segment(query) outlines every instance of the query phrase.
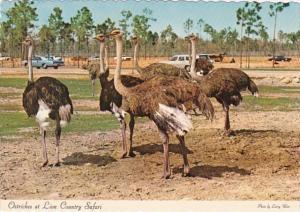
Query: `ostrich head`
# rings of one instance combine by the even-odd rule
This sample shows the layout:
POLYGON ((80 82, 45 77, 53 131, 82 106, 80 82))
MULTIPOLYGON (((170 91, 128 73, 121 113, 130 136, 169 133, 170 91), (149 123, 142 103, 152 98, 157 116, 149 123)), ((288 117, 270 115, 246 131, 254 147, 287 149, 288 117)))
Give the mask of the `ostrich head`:
POLYGON ((26 36, 25 40, 22 42, 24 45, 29 46, 33 45, 33 41, 32 37, 28 35, 29 36, 26 36))
POLYGON ((96 35, 94 39, 98 40, 100 42, 104 42, 105 40, 106 35, 105 37, 105 35, 101 33, 101 34, 96 35))
POLYGON ((122 39, 123 34, 124 34, 121 30, 117 29, 113 30, 110 34, 110 36, 116 39, 122 39))
POLYGON ((136 36, 132 36, 131 39, 131 40, 134 45, 138 44, 139 40, 140 39, 136 36))

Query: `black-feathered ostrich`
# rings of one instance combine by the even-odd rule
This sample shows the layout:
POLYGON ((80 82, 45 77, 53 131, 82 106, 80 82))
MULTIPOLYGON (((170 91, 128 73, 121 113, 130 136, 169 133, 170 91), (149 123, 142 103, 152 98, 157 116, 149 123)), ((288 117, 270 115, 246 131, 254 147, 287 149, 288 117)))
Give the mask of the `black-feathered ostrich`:
MULTIPOLYGON (((99 77, 101 86, 101 90, 99 102, 100 110, 103 111, 109 111, 113 113, 117 118, 121 125, 122 135, 122 149, 123 151, 121 157, 122 158, 126 157, 128 152, 128 156, 133 157, 135 156, 132 146, 133 142, 133 134, 135 122, 134 115, 127 111, 130 115, 129 128, 130 132, 129 141, 130 139, 129 151, 127 151, 126 133, 125 133, 127 125, 126 121, 123 116, 119 116, 118 109, 122 104, 122 97, 120 93, 115 89, 114 83, 114 79, 108 79, 109 75, 108 59, 107 54, 107 50, 105 44, 105 34, 99 34, 94 38, 99 41, 100 45, 100 52, 99 77), (104 67, 103 55, 105 55, 105 65, 104 67)), ((122 83, 128 87, 136 86, 144 81, 139 78, 135 77, 126 75, 122 75, 121 78, 122 83)))
POLYGON ((42 163, 42 167, 46 166, 48 163, 47 151, 45 138, 46 136, 46 130, 49 124, 49 119, 56 121, 56 127, 55 131, 56 141, 56 159, 55 166, 60 166, 59 153, 59 148, 61 132, 61 127, 70 122, 73 111, 73 107, 72 102, 69 96, 68 88, 62 83, 56 79, 51 77, 41 77, 35 81, 33 81, 32 59, 33 45, 33 39, 28 35, 23 43, 28 47, 28 59, 29 77, 27 86, 24 91, 23 96, 23 105, 24 109, 29 117, 35 117, 39 125, 40 129, 43 152, 44 162, 42 163))
POLYGON ((122 106, 115 112, 124 117, 124 112, 129 110, 132 115, 143 117, 145 116, 150 118, 157 126, 163 141, 164 157, 164 178, 169 178, 171 173, 170 171, 169 154, 169 133, 175 132, 179 141, 184 163, 184 175, 189 175, 190 171, 185 146, 185 135, 192 127, 191 121, 183 111, 181 107, 185 102, 193 103, 201 109, 207 117, 212 118, 214 114, 214 110, 210 101, 201 90, 201 87, 194 83, 191 83, 178 77, 172 77, 158 76, 146 81, 131 88, 124 86, 121 80, 122 46, 122 39, 123 33, 119 30, 115 30, 111 32, 111 36, 115 38, 116 42, 117 62, 114 79, 114 84, 116 89, 122 96, 122 106))
MULTIPOLYGON (((195 69, 191 68, 191 74, 192 78, 198 82, 208 97, 214 97, 222 106, 225 113, 225 125, 224 127, 226 135, 234 135, 234 132, 230 128, 229 109, 230 105, 238 106, 242 100, 241 91, 245 91, 247 88, 254 96, 258 97, 258 89, 256 85, 247 74, 242 71, 238 69, 232 68, 218 68, 213 70, 205 76, 201 77, 196 75, 195 69)), ((196 40, 194 34, 188 37, 191 43, 192 49, 192 63, 191 67, 195 67, 196 56, 196 52, 195 48, 196 44, 196 40)))

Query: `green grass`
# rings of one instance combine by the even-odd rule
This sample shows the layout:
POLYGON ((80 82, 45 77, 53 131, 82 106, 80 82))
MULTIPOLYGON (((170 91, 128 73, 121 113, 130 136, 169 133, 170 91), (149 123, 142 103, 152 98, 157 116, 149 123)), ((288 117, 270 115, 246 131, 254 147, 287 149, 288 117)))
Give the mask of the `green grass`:
POLYGON ((262 93, 300 93, 300 88, 296 87, 278 86, 280 87, 268 86, 259 86, 259 92, 262 93))
MULTIPOLYGON (((119 128, 119 123, 115 117, 109 114, 97 115, 84 115, 78 114, 72 116, 72 120, 70 124, 63 128, 63 132, 70 133, 76 133, 94 131, 98 131, 102 132, 114 130, 119 128)), ((0 136, 20 135, 36 133, 37 134, 39 133, 38 126, 34 118, 28 118, 26 114, 21 112, 0 112, 1 119, 0 120, 0 136), (26 128, 32 128, 32 126, 34 130, 31 129, 26 132, 26 128)), ((138 123, 142 123, 148 120, 147 118, 140 118, 135 120, 138 123)), ((53 127, 48 130, 50 131, 54 131, 54 127, 53 127)), ((54 122, 51 122, 51 126, 56 126, 55 125, 54 122)))
MULTIPOLYGON (((95 97, 92 97, 92 93, 91 84, 90 80, 78 79, 61 79, 57 78, 68 87, 70 95, 72 99, 93 99, 98 100, 99 96, 100 86, 99 80, 96 81, 95 92, 95 97)), ((0 77, 0 87, 12 87, 16 88, 23 89, 26 87, 27 83, 27 79, 21 78, 6 78, 0 77)))
POLYGON ((243 101, 247 110, 268 110, 266 111, 272 110, 287 111, 296 110, 300 110, 300 99, 296 98, 290 98, 284 97, 274 98, 262 97, 256 98, 252 96, 245 96, 244 98, 243 96, 243 101))
POLYGON ((20 89, 24 89, 26 87, 27 83, 27 79, 23 78, 8 78, 0 77, 0 87, 12 87, 20 89))
POLYGON ((35 120, 33 119, 27 118, 27 116, 25 113, 17 112, 0 112, 1 119, 0 120, 0 136, 17 134, 20 129, 24 128, 32 127, 36 126, 35 120))

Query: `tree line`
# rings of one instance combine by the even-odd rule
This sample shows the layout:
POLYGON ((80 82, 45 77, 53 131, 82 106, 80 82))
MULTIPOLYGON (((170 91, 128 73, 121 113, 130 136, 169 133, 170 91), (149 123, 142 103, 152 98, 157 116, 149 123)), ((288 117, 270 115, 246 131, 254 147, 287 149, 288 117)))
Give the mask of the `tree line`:
MULTIPOLYGON (((187 52, 187 46, 183 38, 177 35, 174 31, 171 25, 167 25, 164 30, 158 33, 151 30, 151 24, 157 21, 153 16, 153 11, 146 7, 141 14, 134 14, 129 10, 123 10, 120 15, 122 19, 115 21, 108 17, 101 23, 96 23, 91 12, 88 7, 81 7, 68 22, 63 19, 63 11, 60 7, 55 7, 48 18, 48 23, 41 26, 37 27, 38 15, 33 1, 29 0, 22 0, 14 3, 13 7, 4 12, 6 20, 0 22, 1 26, 0 31, 0 51, 11 57, 20 57, 24 54, 21 43, 27 34, 33 34, 37 43, 36 48, 36 52, 40 54, 57 54, 61 56, 83 56, 87 57, 98 53, 98 45, 92 38, 98 33, 107 33, 116 28, 120 28, 124 33, 124 54, 129 54, 131 47, 130 36, 135 35, 140 38, 144 56, 170 56, 175 53, 182 53, 187 52)), ((269 16, 274 18, 274 25, 269 29, 273 29, 273 35, 269 35, 267 31, 268 27, 263 24, 260 12, 263 6, 257 2, 245 2, 243 6, 237 9, 236 14, 236 23, 239 30, 232 27, 226 27, 220 30, 216 29, 208 23, 202 18, 195 20, 188 18, 182 25, 186 34, 195 33, 200 37, 198 50, 202 52, 213 53, 217 52, 240 57, 240 64, 242 68, 243 57, 246 57, 246 67, 250 66, 250 59, 251 52, 255 52, 261 55, 274 55, 278 52, 284 52, 288 54, 295 52, 300 56, 300 30, 295 32, 287 33, 280 30, 277 33, 277 21, 280 17, 280 13, 290 4, 278 2, 270 4, 269 9, 269 16), (208 39, 202 39, 204 34, 208 35, 208 39)))

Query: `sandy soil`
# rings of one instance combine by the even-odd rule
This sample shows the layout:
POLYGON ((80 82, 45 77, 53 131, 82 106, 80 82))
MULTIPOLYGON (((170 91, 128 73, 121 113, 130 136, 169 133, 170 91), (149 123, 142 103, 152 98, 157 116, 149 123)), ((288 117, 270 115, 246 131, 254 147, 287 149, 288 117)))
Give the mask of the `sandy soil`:
MULTIPOLYGON (((216 121, 211 123, 200 117, 193 117, 195 129, 186 138, 192 177, 182 177, 182 158, 175 138, 171 137, 170 151, 172 175, 172 179, 168 180, 161 179, 163 162, 162 153, 162 146, 155 126, 150 122, 140 124, 136 127, 134 147, 137 156, 133 158, 119 159, 121 147, 119 142, 120 138, 119 131, 103 133, 98 132, 73 135, 63 134, 61 149, 61 157, 64 164, 60 167, 54 167, 38 168, 42 160, 41 147, 38 135, 31 137, 6 141, 2 141, 0 152, 1 156, 0 167, 1 184, 0 189, 0 198, 27 199, 33 198, 44 199, 62 199, 66 198, 85 199, 180 199, 219 200, 300 200, 299 192, 300 128, 300 116, 298 112, 242 112, 232 111, 232 126, 236 131, 236 136, 228 138, 222 136, 223 115, 218 111, 216 121)), ((53 133, 48 133, 48 148, 50 163, 54 161, 54 142, 53 133)))

